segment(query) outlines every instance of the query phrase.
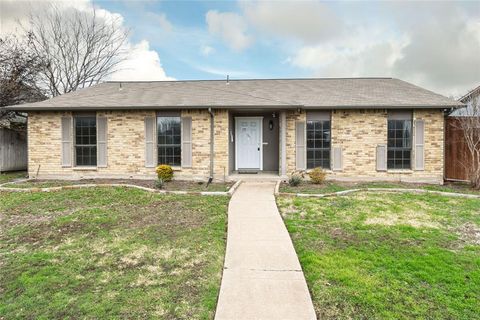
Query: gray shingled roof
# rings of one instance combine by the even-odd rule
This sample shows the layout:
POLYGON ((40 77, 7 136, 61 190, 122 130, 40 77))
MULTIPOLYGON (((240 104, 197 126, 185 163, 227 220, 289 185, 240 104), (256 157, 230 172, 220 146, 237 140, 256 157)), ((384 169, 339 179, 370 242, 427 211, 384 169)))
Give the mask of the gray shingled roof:
POLYGON ((154 82, 108 82, 40 102, 9 107, 18 110, 83 110, 106 109, 161 109, 184 108, 302 108, 310 109, 321 108, 446 108, 463 106, 461 103, 398 79, 386 78, 327 78, 323 79, 270 79, 248 80, 230 80, 228 84, 225 80, 162 81, 154 82))

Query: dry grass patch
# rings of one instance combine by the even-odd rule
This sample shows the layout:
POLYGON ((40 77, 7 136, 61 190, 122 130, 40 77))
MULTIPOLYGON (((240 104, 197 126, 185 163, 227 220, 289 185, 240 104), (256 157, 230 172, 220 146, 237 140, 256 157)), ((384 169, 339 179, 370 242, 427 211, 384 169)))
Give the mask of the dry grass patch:
POLYGON ((467 245, 480 245, 480 226, 476 224, 468 222, 462 225, 455 229, 456 233, 459 235, 460 239, 464 241, 467 245))
POLYGON ((440 228, 440 223, 433 221, 431 216, 425 211, 421 210, 413 210, 404 210, 400 212, 396 213, 390 213, 386 210, 381 214, 372 217, 368 217, 364 222, 366 225, 375 224, 388 226, 401 225, 406 225, 411 226, 417 228, 422 228, 426 227, 431 228, 440 228))

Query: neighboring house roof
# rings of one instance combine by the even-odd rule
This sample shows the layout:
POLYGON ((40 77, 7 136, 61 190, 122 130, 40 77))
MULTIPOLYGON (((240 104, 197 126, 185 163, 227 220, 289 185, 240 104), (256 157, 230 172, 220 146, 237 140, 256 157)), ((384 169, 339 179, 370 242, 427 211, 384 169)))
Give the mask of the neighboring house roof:
POLYGON ((480 85, 474 89, 470 91, 458 100, 466 105, 453 111, 448 115, 452 117, 475 116, 478 116, 478 112, 479 112, 478 108, 480 108, 480 85))
POLYGON ((155 82, 107 82, 60 96, 41 102, 8 107, 17 110, 84 110, 107 109, 158 109, 191 108, 296 108, 314 109, 367 108, 447 108, 464 106, 461 103, 398 79, 388 78, 318 78, 314 79, 270 79, 232 80, 228 82, 224 80, 159 81, 155 82))
POLYGON ((475 97, 479 97, 480 95, 480 85, 474 89, 470 91, 458 100, 461 101, 459 102, 466 103, 475 97))

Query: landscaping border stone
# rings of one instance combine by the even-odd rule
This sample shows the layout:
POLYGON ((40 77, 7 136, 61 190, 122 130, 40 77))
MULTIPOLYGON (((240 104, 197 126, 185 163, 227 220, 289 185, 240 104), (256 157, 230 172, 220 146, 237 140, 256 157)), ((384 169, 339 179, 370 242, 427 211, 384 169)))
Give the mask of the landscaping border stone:
POLYGON ((320 198, 336 196, 341 196, 353 193, 360 192, 383 192, 418 193, 422 193, 435 194, 445 196, 456 197, 469 198, 480 199, 480 195, 472 194, 458 193, 438 191, 421 189, 401 188, 362 188, 345 190, 331 193, 319 194, 293 193, 278 192, 280 184, 279 186, 278 182, 275 191, 275 195, 305 197, 313 197, 320 198))
POLYGON ((34 179, 27 179, 19 181, 21 180, 6 183, 0 185, 0 191, 11 192, 53 192, 63 190, 79 189, 83 188, 102 187, 123 187, 139 189, 145 191, 153 193, 165 194, 188 195, 218 196, 232 196, 238 187, 241 183, 241 180, 238 180, 229 190, 224 192, 220 191, 184 191, 162 190, 145 187, 131 184, 117 183, 119 184, 75 184, 55 187, 37 188, 39 187, 28 188, 24 188, 4 187, 4 185, 9 184, 32 181, 34 179))

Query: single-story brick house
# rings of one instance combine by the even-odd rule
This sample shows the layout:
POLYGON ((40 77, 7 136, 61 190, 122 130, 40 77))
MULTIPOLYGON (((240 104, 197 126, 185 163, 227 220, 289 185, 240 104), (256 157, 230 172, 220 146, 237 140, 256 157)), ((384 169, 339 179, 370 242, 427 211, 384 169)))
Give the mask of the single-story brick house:
POLYGON ((365 78, 329 79, 280 79, 213 81, 108 82, 40 102, 11 107, 16 110, 28 112, 28 164, 30 177, 43 178, 153 178, 156 164, 171 164, 175 169, 177 178, 195 179, 212 177, 222 179, 236 173, 264 171, 286 176, 296 170, 306 170, 319 166, 325 168, 330 179, 349 180, 395 180, 442 183, 444 171, 444 109, 459 107, 461 103, 403 81, 390 78, 365 78))

